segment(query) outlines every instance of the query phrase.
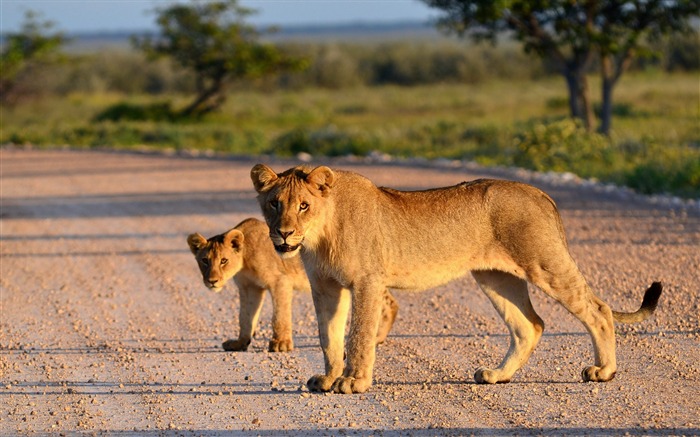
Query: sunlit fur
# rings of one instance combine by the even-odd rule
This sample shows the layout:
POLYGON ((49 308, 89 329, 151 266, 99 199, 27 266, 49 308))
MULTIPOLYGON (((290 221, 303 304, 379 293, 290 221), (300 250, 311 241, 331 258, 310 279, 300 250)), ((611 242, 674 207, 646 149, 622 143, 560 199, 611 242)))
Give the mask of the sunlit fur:
POLYGON ((311 291, 301 260, 297 257, 283 260, 277 255, 268 235, 269 231, 264 222, 252 218, 244 221, 231 230, 207 239, 198 233, 192 234, 188 237, 188 244, 198 263, 205 286, 215 291, 220 291, 232 277, 237 286, 240 298, 239 324, 240 328, 238 339, 232 339, 223 343, 224 349, 233 351, 246 350, 251 341, 257 325, 263 302, 265 290, 269 290, 272 299, 273 313, 272 321, 273 337, 269 344, 269 350, 275 352, 291 351, 293 347, 292 328, 292 306, 293 290, 311 291))
MULTIPOLYGON (((273 312, 272 326, 273 337, 269 344, 269 352, 284 352, 293 350, 292 327, 292 290, 309 292, 310 288, 300 257, 287 256, 283 259, 277 254, 269 237, 269 230, 266 224, 256 219, 251 218, 242 222, 233 229, 207 239, 197 232, 188 236, 188 244, 198 263, 204 286, 218 293, 231 278, 236 284, 240 295, 239 337, 223 342, 223 349, 230 351, 247 350, 257 326, 263 302, 265 289, 269 291, 272 298, 273 312)), ((382 306, 381 321, 377 331, 376 343, 384 342, 395 320, 399 307, 392 295, 385 289, 382 306)))
POLYGON ((529 297, 527 283, 532 283, 559 302, 585 325, 593 340, 595 364, 582 370, 585 381, 606 381, 615 377, 616 365, 613 320, 628 322, 643 319, 653 312, 662 286, 656 282, 647 292, 644 308, 633 314, 615 313, 592 292, 569 253, 560 216, 553 200, 537 188, 521 183, 498 180, 479 180, 431 190, 408 192, 378 187, 359 174, 323 167, 296 167, 279 174, 259 163, 250 172, 274 244, 301 244, 301 254, 311 283, 325 363, 325 374, 313 376, 308 383, 309 388, 316 391, 363 392, 371 386, 375 353, 373 337, 380 316, 379 303, 384 289, 424 289, 440 285, 471 272, 506 324, 511 334, 511 346, 497 369, 479 368, 474 376, 478 383, 507 382, 528 359, 544 331, 544 324, 533 308, 529 297), (347 349, 344 345, 344 329, 350 306, 352 313, 347 349))

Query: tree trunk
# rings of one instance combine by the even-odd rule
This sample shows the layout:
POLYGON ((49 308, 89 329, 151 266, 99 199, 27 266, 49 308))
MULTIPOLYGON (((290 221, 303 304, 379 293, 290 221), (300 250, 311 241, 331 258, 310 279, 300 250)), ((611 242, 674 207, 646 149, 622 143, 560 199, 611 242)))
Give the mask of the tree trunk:
POLYGON ((186 117, 201 116, 216 109, 221 106, 225 100, 225 88, 223 79, 215 79, 208 88, 204 86, 204 80, 198 79, 197 86, 199 94, 193 102, 181 111, 181 114, 186 117))
POLYGON ((633 57, 634 49, 629 45, 618 59, 613 54, 601 55, 602 102, 601 117, 601 123, 598 130, 605 135, 609 135, 612 124, 613 94, 614 87, 621 76, 628 68, 633 57))
POLYGON ((581 102, 582 110, 582 117, 584 125, 587 131, 591 131, 593 127, 594 121, 594 116, 593 109, 590 98, 590 92, 587 77, 584 72, 579 79, 579 98, 581 102))
POLYGON ((575 66, 566 69, 564 75, 566 80, 569 96, 569 102, 570 114, 572 118, 580 119, 587 130, 591 130, 593 123, 593 113, 592 106, 590 102, 588 83, 584 68, 575 66))
POLYGON ((569 98, 569 106, 570 116, 573 118, 580 118, 581 111, 579 99, 579 93, 577 92, 578 86, 577 80, 574 74, 568 71, 564 74, 566 82, 569 98))
POLYGON ((609 78, 604 76, 602 82, 602 89, 601 120, 599 128, 599 132, 605 135, 609 135, 611 127, 612 115, 612 108, 614 81, 609 78))

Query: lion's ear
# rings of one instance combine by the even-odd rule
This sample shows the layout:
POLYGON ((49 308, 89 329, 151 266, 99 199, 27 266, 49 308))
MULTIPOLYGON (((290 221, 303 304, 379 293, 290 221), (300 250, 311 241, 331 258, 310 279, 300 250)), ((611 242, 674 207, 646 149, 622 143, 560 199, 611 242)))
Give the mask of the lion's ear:
POLYGON ((228 246, 232 248, 236 251, 240 251, 243 245, 244 239, 245 239, 244 234, 240 231, 236 229, 233 229, 224 234, 224 245, 228 246))
POLYGON ((277 174, 273 170, 267 166, 263 164, 256 164, 251 170, 250 176, 255 188, 258 193, 262 193, 268 191, 272 186, 272 185, 278 178, 277 174))
POLYGON ((320 191, 325 196, 333 186, 336 177, 333 171, 329 168, 325 166, 319 166, 310 172, 306 177, 306 182, 311 185, 316 189, 320 191))
POLYGON ((188 236, 187 241, 190 249, 192 253, 196 255, 199 250, 204 247, 207 243, 207 239, 202 236, 201 234, 197 233, 193 233, 188 236))

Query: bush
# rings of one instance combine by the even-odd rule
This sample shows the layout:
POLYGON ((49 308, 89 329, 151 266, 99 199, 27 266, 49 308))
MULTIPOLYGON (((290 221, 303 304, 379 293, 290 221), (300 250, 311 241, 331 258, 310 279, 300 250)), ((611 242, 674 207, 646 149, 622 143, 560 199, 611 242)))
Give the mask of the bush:
POLYGON ((180 118, 179 113, 173 111, 169 102, 144 104, 142 105, 123 102, 111 106, 97 115, 94 121, 174 121, 180 118))
POLYGON ((339 131, 332 126, 324 129, 313 131, 306 129, 296 129, 281 135, 273 141, 272 148, 269 152, 284 156, 295 155, 302 152, 318 156, 344 156, 349 155, 364 156, 378 147, 378 141, 366 134, 357 134, 339 131))
POLYGON ((600 134, 587 132, 580 121, 567 118, 563 120, 548 124, 538 124, 516 137, 513 159, 513 163, 518 166, 539 171, 573 172, 583 177, 595 177, 614 166, 613 149, 610 138, 600 134))
POLYGON ((625 173, 623 180, 624 184, 643 194, 664 193, 672 193, 687 197, 698 197, 700 193, 700 150, 692 147, 677 149, 671 149, 658 145, 650 146, 649 158, 625 173))
POLYGON ((670 38, 666 52, 665 70, 669 71, 696 71, 700 70, 700 38, 696 35, 675 35, 670 38))

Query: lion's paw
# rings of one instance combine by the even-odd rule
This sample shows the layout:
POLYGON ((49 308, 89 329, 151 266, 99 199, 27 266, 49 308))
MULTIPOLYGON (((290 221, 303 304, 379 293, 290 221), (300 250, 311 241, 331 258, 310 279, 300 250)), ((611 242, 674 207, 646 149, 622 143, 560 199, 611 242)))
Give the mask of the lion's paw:
POLYGON ((335 379, 326 375, 319 374, 313 376, 309 379, 307 383, 307 387, 310 391, 315 392, 326 392, 330 391, 332 386, 335 379))
POLYGON ((333 382, 332 391, 343 394, 362 393, 366 392, 370 388, 371 384, 371 380, 368 378, 340 377, 333 382))
POLYGON ((606 367, 590 366, 585 368, 582 372, 582 377, 585 382, 604 382, 612 380, 615 376, 616 372, 605 368, 606 367))
POLYGON ((225 351, 247 351, 248 346, 250 345, 251 341, 250 339, 244 340, 239 339, 237 340, 230 339, 222 343, 222 346, 225 351))
POLYGON ((498 371, 494 370, 485 367, 481 367, 476 370, 474 377, 475 381, 480 384, 487 384, 506 383, 510 382, 510 379, 503 379, 499 378, 498 371))
POLYGON ((269 344, 269 352, 288 352, 294 350, 293 340, 289 339, 284 340, 280 340, 272 339, 269 344))

